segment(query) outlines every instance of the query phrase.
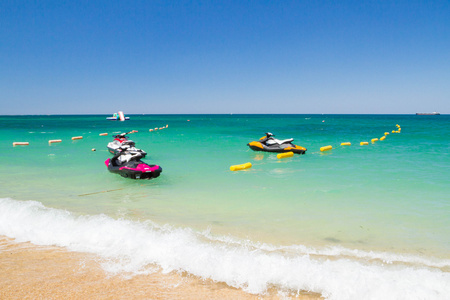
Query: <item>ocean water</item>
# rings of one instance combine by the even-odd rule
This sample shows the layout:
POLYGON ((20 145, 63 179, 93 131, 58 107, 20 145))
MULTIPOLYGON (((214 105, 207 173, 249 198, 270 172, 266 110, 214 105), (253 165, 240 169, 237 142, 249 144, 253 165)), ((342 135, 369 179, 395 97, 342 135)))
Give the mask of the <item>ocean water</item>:
POLYGON ((104 115, 81 116, 0 116, 1 151, 0 186, 0 235, 39 245, 58 245, 70 250, 98 254, 104 261, 103 266, 107 272, 137 274, 155 271, 155 265, 165 272, 179 271, 220 282, 257 294, 264 294, 270 287, 289 293, 304 290, 320 293, 328 299, 445 299, 450 293, 450 116, 380 115, 130 115, 131 120, 123 122, 106 121, 104 115), (130 138, 149 154, 143 161, 162 166, 161 177, 151 180, 130 180, 108 172, 103 162, 110 156, 106 148, 114 133, 137 130, 130 138), (279 139, 294 138, 294 143, 307 148, 306 154, 278 160, 276 154, 251 151, 246 144, 263 136, 269 130, 279 139), (235 172, 229 170, 230 165, 252 162, 252 168, 235 172), (13 147, 12 142, 28 141, 31 145, 13 147), (371 139, 383 137, 385 132, 389 132, 385 140, 371 143, 371 139), (321 152, 319 147, 333 145, 332 151, 321 152), (62 139, 61 143, 49 145, 50 139, 62 139), (392 133, 398 123, 402 133, 392 133), (83 136, 82 140, 71 141, 73 136, 83 136), (352 146, 339 146, 343 142, 351 142, 352 146), (370 145, 360 146, 360 141, 367 141, 370 145), (149 131, 167 125, 166 129, 149 131), (98 136, 105 131, 109 136, 98 136))

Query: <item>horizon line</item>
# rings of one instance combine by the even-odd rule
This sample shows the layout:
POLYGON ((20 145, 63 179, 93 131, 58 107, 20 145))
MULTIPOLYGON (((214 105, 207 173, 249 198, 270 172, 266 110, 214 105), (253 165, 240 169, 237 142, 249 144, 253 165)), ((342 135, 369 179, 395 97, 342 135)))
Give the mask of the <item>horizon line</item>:
MULTIPOLYGON (((126 115, 132 115, 136 116, 141 115, 415 115, 418 113, 130 113, 126 115)), ((112 113, 81 113, 77 114, 69 113, 57 113, 55 114, 0 114, 0 117, 7 116, 68 116, 91 115, 102 115, 108 116, 112 113)), ((441 115, 449 115, 446 113, 438 113, 441 115)))

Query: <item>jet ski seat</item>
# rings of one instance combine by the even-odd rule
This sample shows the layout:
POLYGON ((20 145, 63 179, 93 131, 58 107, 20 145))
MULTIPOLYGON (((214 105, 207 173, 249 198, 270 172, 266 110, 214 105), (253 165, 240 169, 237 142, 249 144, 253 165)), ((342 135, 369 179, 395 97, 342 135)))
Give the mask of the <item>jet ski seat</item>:
POLYGON ((145 156, 141 153, 137 151, 122 151, 118 158, 118 161, 120 161, 120 164, 124 164, 133 161, 137 161, 145 156))
POLYGON ((294 139, 293 138, 282 140, 280 140, 273 138, 266 141, 267 146, 268 145, 272 145, 277 144, 281 145, 282 144, 289 143, 293 142, 294 139))
POLYGON ((292 138, 288 139, 282 140, 278 140, 276 141, 280 144, 290 143, 294 141, 294 139, 292 138))

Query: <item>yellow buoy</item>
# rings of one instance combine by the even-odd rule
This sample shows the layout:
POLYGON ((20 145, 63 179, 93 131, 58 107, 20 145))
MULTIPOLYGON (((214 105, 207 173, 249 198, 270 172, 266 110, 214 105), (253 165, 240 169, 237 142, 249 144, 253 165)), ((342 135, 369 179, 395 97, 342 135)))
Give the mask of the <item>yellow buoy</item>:
POLYGON ((149 129, 150 132, 154 131, 152 130, 154 129, 149 129))
POLYGON ((56 140, 49 140, 49 144, 55 143, 59 143, 63 141, 60 139, 56 140))
POLYGON ((29 144, 29 142, 13 142, 13 146, 30 145, 29 144))
POLYGON ((251 166, 253 165, 249 162, 247 163, 238 165, 234 165, 230 167, 231 172, 232 171, 236 171, 245 169, 253 167, 251 166))
POLYGON ((76 137, 72 137, 72 140, 84 139, 83 138, 82 136, 78 136, 76 137))
POLYGON ((332 149, 332 146, 330 145, 322 147, 321 146, 320 151, 327 151, 332 149))
POLYGON ((285 152, 287 153, 283 153, 277 154, 277 158, 280 159, 290 157, 291 157, 295 154, 292 152, 285 152))
POLYGON ((382 136, 379 140, 381 141, 385 140, 386 136, 382 136))
POLYGON ((396 131, 394 130, 392 130, 392 133, 396 133, 396 131))
POLYGON ((385 132, 384 134, 385 136, 390 134, 388 133, 390 132, 385 132))
POLYGON ((367 145, 370 143, 366 142, 360 142, 361 147, 363 145, 367 145))
POLYGON ((379 140, 377 139, 379 138, 374 138, 370 141, 373 143, 379 140))
POLYGON ((341 146, 349 146, 352 144, 349 142, 345 142, 341 143, 341 146))
POLYGON ((107 136, 109 134, 107 133, 102 133, 98 135, 102 136, 107 136))

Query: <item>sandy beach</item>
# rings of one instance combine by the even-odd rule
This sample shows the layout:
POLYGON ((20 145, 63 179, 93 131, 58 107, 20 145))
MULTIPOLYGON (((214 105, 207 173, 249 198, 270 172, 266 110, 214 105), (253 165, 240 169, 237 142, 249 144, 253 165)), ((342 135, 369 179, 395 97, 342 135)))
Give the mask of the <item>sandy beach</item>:
POLYGON ((320 295, 305 292, 298 295, 283 295, 270 291, 265 295, 252 295, 238 289, 232 288, 222 283, 217 283, 178 273, 162 274, 158 272, 148 275, 137 275, 132 277, 112 276, 101 269, 100 264, 97 257, 87 254, 70 252, 58 247, 46 247, 38 246, 28 243, 16 243, 12 239, 2 236, 0 242, 0 299, 283 299, 287 298, 304 299, 322 299, 320 295))

